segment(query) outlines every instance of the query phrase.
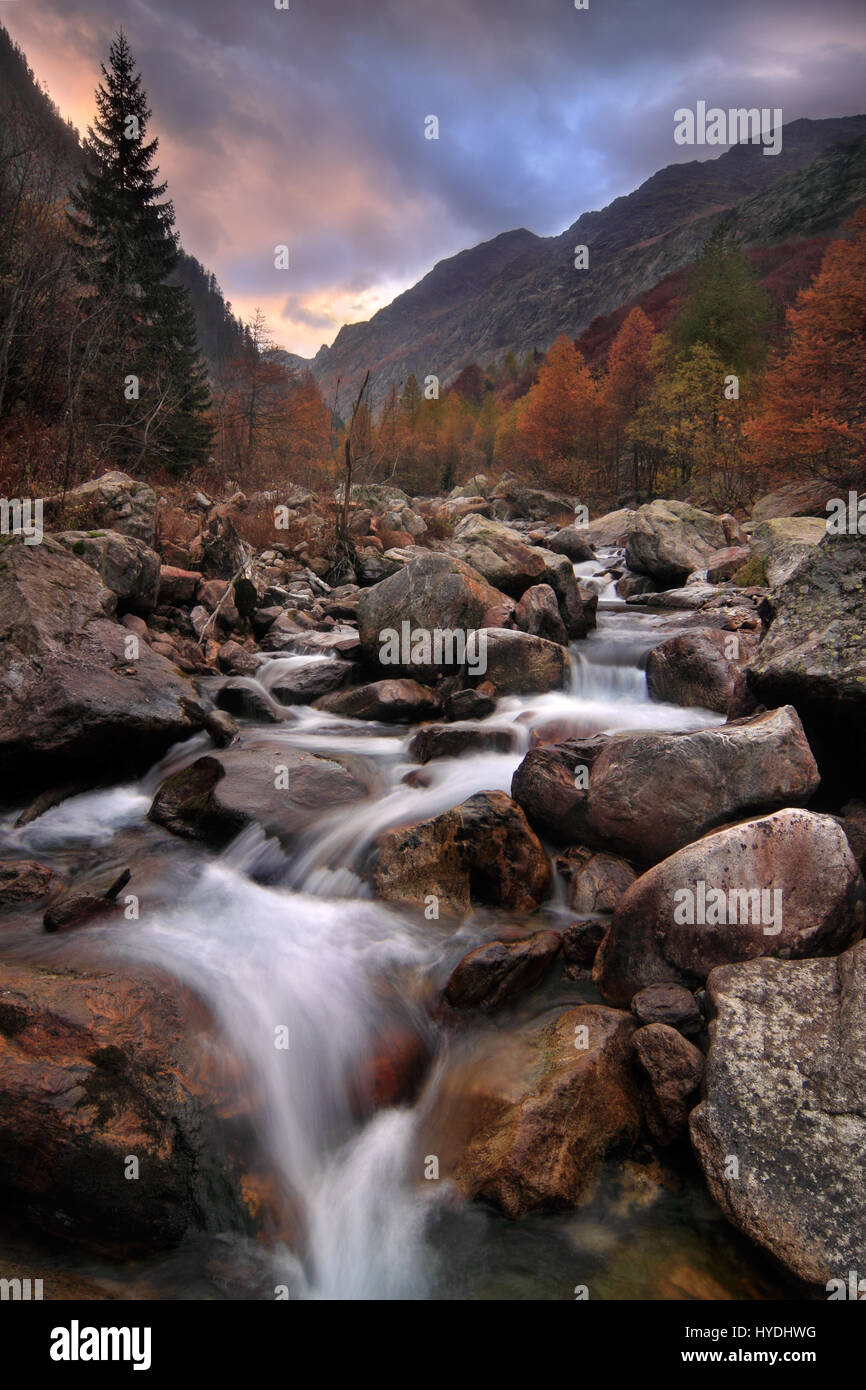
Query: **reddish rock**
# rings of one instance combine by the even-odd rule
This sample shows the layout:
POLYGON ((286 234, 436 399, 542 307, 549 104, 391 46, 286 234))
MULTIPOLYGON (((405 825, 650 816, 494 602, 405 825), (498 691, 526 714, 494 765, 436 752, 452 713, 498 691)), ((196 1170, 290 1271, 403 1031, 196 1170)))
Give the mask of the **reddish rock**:
POLYGON ((348 1087, 354 1112, 358 1118, 365 1118, 377 1110, 406 1103, 415 1097, 428 1066, 430 1058, 430 1050, 426 1041, 412 1028, 395 1026, 386 1030, 376 1038, 370 1055, 364 1058, 348 1087))
POLYGON ((606 922, 593 918, 572 923, 562 937, 562 949, 564 957, 572 964, 582 967, 591 966, 606 931, 606 922))
POLYGON ((465 1069, 456 1068, 445 1076, 431 1123, 434 1133, 424 1139, 429 1151, 440 1153, 466 1197, 486 1199, 513 1219, 535 1210, 558 1210, 575 1204, 608 1155, 626 1151, 636 1140, 640 1127, 640 1111, 632 1072, 629 1043, 635 1024, 628 1014, 596 1005, 584 1005, 506 1033, 495 1033, 480 1042, 465 1069), (437 1123, 448 1131, 444 1143, 436 1133, 437 1123))
POLYGON ((866 888, 843 831, 833 818, 800 810, 786 810, 710 834, 669 857, 639 878, 620 900, 595 961, 593 977, 604 998, 625 1004, 646 985, 671 982, 690 987, 702 981, 713 967, 761 956, 797 957, 835 954, 858 940, 863 931, 866 888))
POLYGON ((130 880, 132 874, 127 867, 119 871, 111 870, 90 880, 85 886, 77 885, 52 904, 43 916, 43 927, 48 932, 58 932, 81 925, 115 909, 117 897, 130 880))
MULTIPOLYGON (((749 545, 731 545, 715 552, 707 557, 706 567, 708 583, 719 584, 729 580, 749 561, 752 553, 749 545)), ((724 522, 725 518, 719 518, 724 522)))
POLYGON ((564 646, 568 646, 568 635, 562 620, 554 591, 548 584, 533 585, 525 591, 517 605, 514 615, 514 621, 518 629, 529 634, 539 636, 564 646))
POLYGON ((367 721, 398 722, 414 723, 441 714, 441 703, 435 691, 411 679, 394 679, 381 681, 347 690, 337 691, 314 700, 313 707, 334 714, 367 721))
POLYGON ((452 723, 445 725, 427 725, 412 737, 407 750, 410 757, 423 764, 437 758, 454 758, 466 752, 485 752, 492 751, 506 753, 512 751, 516 745, 516 731, 510 728, 490 729, 471 724, 452 723))
POLYGON ((488 942, 469 953, 456 966, 445 987, 445 996, 453 1008, 492 1011, 535 987, 552 968, 560 948, 560 935, 553 931, 541 931, 524 940, 506 944, 500 941, 488 942))
POLYGON ((217 659, 220 670, 227 675, 236 676, 255 676, 262 662, 256 654, 242 646, 238 642, 229 640, 220 645, 217 659))
POLYGON ((584 914, 613 912, 622 894, 636 879, 636 873, 626 861, 617 856, 596 852, 584 847, 575 847, 557 857, 555 866, 565 879, 568 908, 572 911, 584 914))
POLYGON ((0 861, 0 906, 15 906, 22 903, 34 901, 46 896, 58 883, 58 877, 53 870, 35 861, 28 860, 0 861))
POLYGON ((807 801, 819 785, 818 769, 796 712, 789 706, 732 724, 683 733, 635 732, 570 741, 556 747, 532 749, 514 775, 511 791, 532 822, 559 843, 582 843, 615 850, 629 860, 647 864, 661 860, 720 824, 758 809, 770 810, 807 801))
POLYGON ((728 715, 735 704, 739 712, 755 707, 758 702, 749 694, 744 667, 758 645, 756 635, 742 630, 736 633, 714 629, 687 631, 668 639, 650 652, 647 663, 647 688, 653 699, 689 707, 701 707, 728 715))
POLYGON ((455 691, 447 699, 444 706, 445 718, 450 721, 478 720, 483 719, 494 712, 496 706, 495 693, 491 685, 491 693, 482 692, 482 687, 455 691))
POLYGON ((656 1142, 663 1146, 671 1143, 685 1133, 689 1112, 696 1100, 704 1069, 704 1055, 675 1029, 663 1023, 653 1023, 638 1029, 632 1038, 632 1048, 638 1079, 638 1086, 647 1125, 656 1142))
POLYGON ((550 870, 544 850, 519 807, 502 792, 480 793, 443 814, 405 828, 387 831, 379 837, 370 870, 379 896, 392 900, 423 903, 429 895, 436 895, 443 906, 464 912, 474 902, 488 903, 522 911, 533 911, 549 892, 550 870))
POLYGON ((648 986, 635 994, 631 1001, 631 1011, 640 1025, 663 1023, 688 1035, 698 1031, 701 1024, 701 1015, 695 996, 686 988, 675 984, 667 983, 648 986))
POLYGON ((172 605, 193 603, 203 579, 202 575, 199 571, 182 569, 174 566, 162 565, 160 569, 159 584, 159 603, 172 605))
POLYGON ((93 976, 10 962, 0 965, 0 1192, 24 1220, 57 1238, 124 1257, 169 1248, 196 1230, 252 1229, 239 1190, 240 1169, 229 1130, 222 1131, 216 1113, 230 1117, 243 1098, 232 1097, 227 1078, 211 1072, 205 1084, 194 1032, 204 1024, 199 1007, 167 979, 130 978, 107 971, 93 976), (129 1155, 140 1161, 137 1181, 127 1179, 129 1155))

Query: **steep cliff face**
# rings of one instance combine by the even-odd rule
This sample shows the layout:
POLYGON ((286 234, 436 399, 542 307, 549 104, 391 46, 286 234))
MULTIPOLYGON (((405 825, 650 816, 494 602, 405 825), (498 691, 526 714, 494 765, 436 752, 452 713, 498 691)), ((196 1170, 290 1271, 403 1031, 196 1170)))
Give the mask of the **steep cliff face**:
POLYGON ((716 159, 671 165, 655 174, 633 193, 617 199, 603 210, 585 213, 560 236, 542 239, 523 229, 505 234, 437 264, 426 277, 367 322, 343 327, 331 348, 322 348, 313 361, 313 371, 330 400, 339 377, 341 405, 369 367, 376 401, 381 401, 392 383, 399 385, 413 372, 420 379, 433 372, 445 384, 469 361, 487 362, 511 348, 520 354, 536 347, 543 350, 563 331, 577 337, 597 315, 610 313, 693 260, 720 213, 726 213, 750 247, 835 231, 866 194, 866 115, 820 121, 799 120, 785 126, 782 153, 768 158, 759 146, 739 145, 716 159), (589 269, 575 270, 575 246, 589 248, 589 269))

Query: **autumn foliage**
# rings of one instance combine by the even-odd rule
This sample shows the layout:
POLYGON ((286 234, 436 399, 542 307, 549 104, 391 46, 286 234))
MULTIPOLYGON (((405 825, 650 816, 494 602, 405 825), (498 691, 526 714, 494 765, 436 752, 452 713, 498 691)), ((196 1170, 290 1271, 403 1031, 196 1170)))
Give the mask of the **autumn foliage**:
POLYGON ((851 239, 831 242, 816 280, 801 292, 787 316, 788 340, 766 374, 760 408, 746 434, 761 458, 769 464, 817 472, 851 487, 866 480, 866 206, 853 218, 851 239))

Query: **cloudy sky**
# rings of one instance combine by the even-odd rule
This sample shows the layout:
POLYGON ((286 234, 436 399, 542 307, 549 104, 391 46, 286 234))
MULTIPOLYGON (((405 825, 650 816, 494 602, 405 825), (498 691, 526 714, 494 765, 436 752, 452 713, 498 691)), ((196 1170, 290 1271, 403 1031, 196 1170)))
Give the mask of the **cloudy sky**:
POLYGON ((289 10, 277 10, 273 0, 0 0, 0 16, 59 106, 83 132, 92 117, 95 81, 110 38, 119 26, 126 28, 154 110, 153 126, 184 246, 214 271, 236 310, 247 318, 261 304, 281 346, 309 356, 345 322, 365 319, 445 256, 514 226, 549 235, 633 188, 658 168, 697 152, 673 144, 674 109, 694 105, 782 107, 784 121, 863 111, 866 28, 862 0, 595 0, 579 12, 571 0, 289 0, 289 10), (274 269, 274 246, 290 246, 289 270, 274 269), (439 140, 424 139, 425 117, 439 118, 439 140))

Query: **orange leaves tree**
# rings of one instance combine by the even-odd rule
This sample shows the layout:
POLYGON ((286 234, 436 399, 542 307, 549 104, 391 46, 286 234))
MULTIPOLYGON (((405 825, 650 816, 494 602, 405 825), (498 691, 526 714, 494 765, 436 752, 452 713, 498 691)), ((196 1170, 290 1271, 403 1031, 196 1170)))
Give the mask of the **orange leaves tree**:
POLYGON ((642 489, 640 440, 627 437, 628 426, 651 393, 657 365, 653 347, 656 335, 651 321, 640 307, 635 307, 626 317, 610 349, 606 376, 601 390, 602 422, 610 453, 610 483, 614 491, 618 491, 621 485, 621 461, 628 443, 632 453, 632 485, 636 493, 642 489))
POLYGON ((830 243, 815 281, 801 293, 787 315, 788 340, 767 371, 760 407, 746 431, 763 463, 770 467, 798 467, 825 477, 842 486, 866 486, 866 204, 850 222, 851 238, 830 243))
POLYGON ((562 335, 553 344, 539 370, 538 380, 521 403, 517 426, 527 463, 541 480, 561 485, 576 479, 585 471, 579 466, 598 463, 598 389, 582 355, 570 337, 562 335))

